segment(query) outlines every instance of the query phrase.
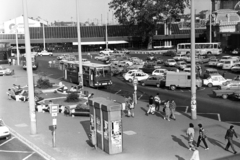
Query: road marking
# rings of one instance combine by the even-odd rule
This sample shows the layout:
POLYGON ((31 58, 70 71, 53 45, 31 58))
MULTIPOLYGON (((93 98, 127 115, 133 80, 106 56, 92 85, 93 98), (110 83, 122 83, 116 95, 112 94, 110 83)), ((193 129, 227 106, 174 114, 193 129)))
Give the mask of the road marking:
POLYGON ((33 153, 29 151, 12 151, 4 150, 0 150, 0 152, 11 153, 33 153))
POLYGON ((133 135, 137 133, 133 131, 132 131, 124 131, 123 133, 127 135, 133 135))
POLYGON ((12 137, 12 138, 6 141, 0 145, 1 146, 2 146, 12 140, 16 138, 14 137, 12 137))
POLYGON ((24 160, 26 160, 34 154, 36 152, 34 152, 32 153, 23 159, 24 160))

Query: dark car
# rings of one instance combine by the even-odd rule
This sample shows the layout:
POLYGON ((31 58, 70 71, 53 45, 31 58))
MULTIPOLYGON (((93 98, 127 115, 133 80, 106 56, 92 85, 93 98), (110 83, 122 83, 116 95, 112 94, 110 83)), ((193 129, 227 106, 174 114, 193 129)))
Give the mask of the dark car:
POLYGON ((146 59, 146 61, 156 61, 158 59, 153 55, 149 55, 146 59))
POLYGON ((144 68, 141 68, 142 71, 146 73, 152 73, 156 68, 155 69, 155 64, 147 64, 142 67, 144 68))
POLYGON ((171 56, 172 57, 176 55, 176 52, 174 51, 168 51, 161 54, 164 56, 171 56))
POLYGON ((140 80, 140 84, 143 86, 148 85, 157 86, 159 88, 161 85, 161 81, 165 78, 161 76, 155 76, 154 75, 150 76, 148 79, 141 81, 140 80))
POLYGON ((85 104, 79 104, 75 107, 77 108, 70 109, 70 112, 68 114, 73 117, 76 116, 89 116, 90 112, 89 106, 85 104))

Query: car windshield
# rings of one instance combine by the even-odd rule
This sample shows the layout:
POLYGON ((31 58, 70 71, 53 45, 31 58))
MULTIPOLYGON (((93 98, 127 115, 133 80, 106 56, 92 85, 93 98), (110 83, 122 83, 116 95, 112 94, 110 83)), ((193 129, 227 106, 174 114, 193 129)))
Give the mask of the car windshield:
POLYGON ((96 68, 96 77, 105 77, 110 74, 110 68, 108 67, 104 67, 102 68, 96 68))
POLYGON ((231 57, 222 57, 222 59, 229 59, 231 57))
POLYGON ((176 62, 174 60, 170 59, 170 60, 167 61, 171 62, 176 62))

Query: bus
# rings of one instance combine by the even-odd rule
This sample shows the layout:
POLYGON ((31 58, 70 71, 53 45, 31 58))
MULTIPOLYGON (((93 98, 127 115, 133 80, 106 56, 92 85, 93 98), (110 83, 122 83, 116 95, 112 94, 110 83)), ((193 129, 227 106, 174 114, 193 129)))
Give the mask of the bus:
MULTIPOLYGON (((11 48, 11 56, 16 57, 17 55, 17 49, 15 46, 11 48)), ((22 46, 18 47, 18 48, 20 55, 22 55, 26 53, 25 48, 25 46, 22 46)), ((33 55, 37 55, 37 52, 35 50, 36 47, 31 47, 31 52, 33 55)))
MULTIPOLYGON (((20 58, 20 63, 23 69, 26 70, 27 68, 26 58, 26 54, 22 54, 20 58)), ((35 70, 38 68, 38 63, 37 59, 35 55, 31 55, 32 61, 32 69, 35 70)))
MULTIPOLYGON (((99 87, 112 85, 111 76, 111 69, 110 65, 101 64, 95 63, 84 63, 82 64, 83 76, 83 85, 89 87, 95 88, 99 87)), ((79 70, 79 62, 77 61, 64 61, 64 79, 72 83, 79 84, 79 80, 78 76, 79 70)))
MULTIPOLYGON (((218 42, 214 42, 216 43, 195 43, 196 56, 197 55, 218 55, 222 54, 222 48, 220 47, 220 43, 218 42)), ((181 53, 185 54, 190 55, 191 49, 191 43, 179 43, 177 46, 177 53, 181 53)))

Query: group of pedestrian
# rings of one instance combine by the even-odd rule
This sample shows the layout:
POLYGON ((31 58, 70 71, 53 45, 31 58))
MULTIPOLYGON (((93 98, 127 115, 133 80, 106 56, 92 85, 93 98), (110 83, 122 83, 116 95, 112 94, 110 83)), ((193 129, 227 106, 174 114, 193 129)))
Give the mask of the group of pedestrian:
MULTIPOLYGON (((188 136, 188 140, 189 150, 193 151, 193 154, 190 160, 199 160, 199 154, 198 147, 199 147, 201 142, 203 142, 204 146, 205 146, 205 150, 209 150, 209 148, 206 140, 207 138, 202 123, 198 124, 199 130, 199 135, 198 137, 196 147, 193 143, 194 141, 195 129, 194 131, 194 126, 191 122, 189 125, 189 127, 186 132, 187 136, 188 136)), ((232 124, 229 129, 227 131, 225 136, 225 140, 229 141, 228 142, 225 148, 224 148, 227 152, 230 146, 231 146, 232 149, 234 154, 237 154, 237 152, 234 147, 233 140, 233 136, 234 136, 238 139, 239 139, 234 129, 234 127, 232 124)))
POLYGON ((164 106, 163 105, 164 118, 165 120, 170 121, 170 118, 174 120, 176 120, 175 113, 176 108, 176 104, 174 100, 170 100, 162 101, 161 100, 159 96, 159 93, 157 93, 153 98, 152 94, 149 98, 149 107, 147 113, 146 111, 146 115, 153 114, 155 114, 155 112, 159 112, 160 111, 160 107, 162 103, 164 106))

